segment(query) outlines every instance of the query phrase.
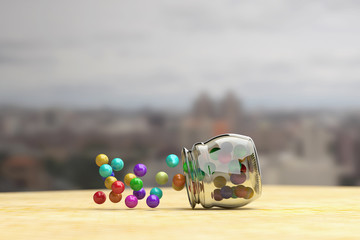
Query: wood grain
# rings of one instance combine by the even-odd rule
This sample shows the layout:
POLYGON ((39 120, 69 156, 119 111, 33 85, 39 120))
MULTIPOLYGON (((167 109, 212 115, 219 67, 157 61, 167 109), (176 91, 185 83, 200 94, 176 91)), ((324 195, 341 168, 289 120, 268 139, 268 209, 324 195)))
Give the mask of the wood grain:
MULTIPOLYGON (((102 205, 96 205, 92 200, 92 196, 95 190, 13 193, 0 193, 0 239, 117 239, 121 240, 144 239, 261 239, 360 239, 360 187, 326 187, 304 186, 268 186, 264 185, 262 198, 242 208, 231 210, 215 208, 209 210, 199 207, 193 211, 190 207, 185 191, 177 192, 171 189, 164 189, 164 195, 159 207, 155 209, 149 209, 143 199, 135 209, 127 209, 124 204, 124 200, 117 204, 113 204, 108 200, 102 205)), ((125 196, 131 191, 126 189, 125 196)), ((110 190, 103 190, 108 194, 110 190)))

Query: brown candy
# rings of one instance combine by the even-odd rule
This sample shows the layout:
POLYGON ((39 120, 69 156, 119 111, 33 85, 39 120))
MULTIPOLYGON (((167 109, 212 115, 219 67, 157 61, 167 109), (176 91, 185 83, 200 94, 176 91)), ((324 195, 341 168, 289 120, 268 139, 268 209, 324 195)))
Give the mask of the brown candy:
POLYGON ((245 198, 246 194, 247 196, 247 191, 246 187, 245 187, 242 185, 238 185, 237 187, 236 185, 235 191, 235 195, 240 198, 245 198))
POLYGON ((184 175, 180 174, 176 174, 173 178, 173 185, 175 185, 177 187, 182 189, 184 187, 185 183, 186 180, 184 175))
POLYGON ((226 181, 227 182, 225 178, 222 176, 218 176, 213 180, 213 184, 216 186, 214 187, 221 188, 226 185, 226 181))
POLYGON ((111 202, 116 203, 120 202, 122 198, 122 194, 115 194, 115 193, 111 191, 109 195, 109 198, 111 202))
POLYGON ((245 197, 243 198, 248 199, 249 199, 253 197, 254 193, 253 189, 249 187, 246 187, 246 191, 247 193, 245 197))
POLYGON ((217 201, 221 201, 223 198, 221 194, 221 190, 219 189, 215 189, 214 192, 214 199, 217 201))

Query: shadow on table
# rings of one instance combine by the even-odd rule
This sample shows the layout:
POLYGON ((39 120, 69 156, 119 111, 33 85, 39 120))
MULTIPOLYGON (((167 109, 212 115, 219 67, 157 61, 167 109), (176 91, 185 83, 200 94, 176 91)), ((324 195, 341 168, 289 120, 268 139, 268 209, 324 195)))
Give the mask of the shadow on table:
POLYGON ((91 210, 110 211, 121 211, 125 210, 127 211, 136 210, 155 211, 163 210, 168 211, 237 211, 256 210, 260 210, 256 208, 251 208, 245 207, 247 208, 243 208, 239 207, 241 208, 230 208, 232 209, 226 208, 197 208, 193 209, 189 208, 151 208, 146 209, 142 208, 132 208, 134 209, 126 208, 91 208, 81 209, 84 210, 91 210))

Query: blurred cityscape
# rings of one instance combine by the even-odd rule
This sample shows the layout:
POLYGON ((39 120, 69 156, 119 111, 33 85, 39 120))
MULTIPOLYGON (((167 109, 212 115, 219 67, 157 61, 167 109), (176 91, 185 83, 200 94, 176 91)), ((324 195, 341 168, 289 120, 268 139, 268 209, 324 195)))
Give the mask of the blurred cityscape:
POLYGON ((144 180, 148 187, 154 184, 154 174, 162 169, 171 175, 182 169, 170 169, 163 163, 169 153, 179 154, 182 147, 191 148, 194 143, 206 140, 218 134, 231 132, 250 136, 254 139, 260 158, 263 182, 268 184, 335 185, 360 185, 360 104, 358 90, 360 86, 360 27, 360 2, 351 0, 335 1, 289 1, 285 0, 225 1, 194 0, 173 2, 160 0, 116 1, 41 1, 0 1, 0 191, 104 188, 93 158, 100 153, 106 153, 111 158, 120 157, 126 162, 125 168, 117 177, 122 178, 137 162, 148 164, 149 171, 144 180))
POLYGON ((360 185, 360 112, 312 111, 248 111, 244 109, 239 96, 229 92, 218 102, 205 93, 199 95, 189 111, 164 111, 148 109, 130 110, 99 109, 85 110, 56 109, 50 108, 41 110, 16 107, 2 107, 0 113, 0 191, 9 191, 93 188, 101 188, 103 183, 98 175, 98 169, 93 160, 98 153, 106 153, 110 158, 121 157, 127 165, 120 175, 122 178, 137 163, 141 162, 147 164, 149 168, 147 184, 154 184, 153 174, 162 169, 172 174, 182 169, 168 169, 165 164, 165 157, 171 153, 179 154, 182 147, 190 148, 195 142, 204 141, 216 135, 231 132, 250 136, 254 139, 259 154, 264 184, 360 185))

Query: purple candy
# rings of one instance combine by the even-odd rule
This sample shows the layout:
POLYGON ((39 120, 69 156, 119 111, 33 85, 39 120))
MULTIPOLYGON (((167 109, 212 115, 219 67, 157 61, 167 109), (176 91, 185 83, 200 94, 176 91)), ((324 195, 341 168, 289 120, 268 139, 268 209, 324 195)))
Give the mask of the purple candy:
POLYGON ((142 188, 138 191, 133 191, 133 195, 139 200, 143 199, 145 197, 146 193, 145 189, 143 188, 142 188))
POLYGON ((138 199, 133 195, 128 195, 125 200, 125 204, 128 208, 132 208, 136 207, 138 203, 138 199))
POLYGON ((149 195, 147 198, 146 202, 149 207, 151 208, 155 208, 159 205, 160 201, 158 196, 154 195, 149 195))
POLYGON ((147 167, 143 164, 139 164, 135 165, 135 166, 133 170, 134 174, 138 177, 140 177, 144 176, 147 172, 147 167))
MULTIPOLYGON (((113 171, 110 176, 115 176, 113 171)), ((102 177, 100 177, 103 179, 104 182, 106 178, 102 177)))
POLYGON ((226 199, 230 199, 228 198, 232 197, 232 188, 228 186, 225 186, 221 188, 220 192, 222 197, 226 199))
POLYGON ((232 174, 230 177, 231 182, 236 185, 238 185, 244 183, 246 180, 246 174, 242 172, 240 173, 242 174, 232 174))

